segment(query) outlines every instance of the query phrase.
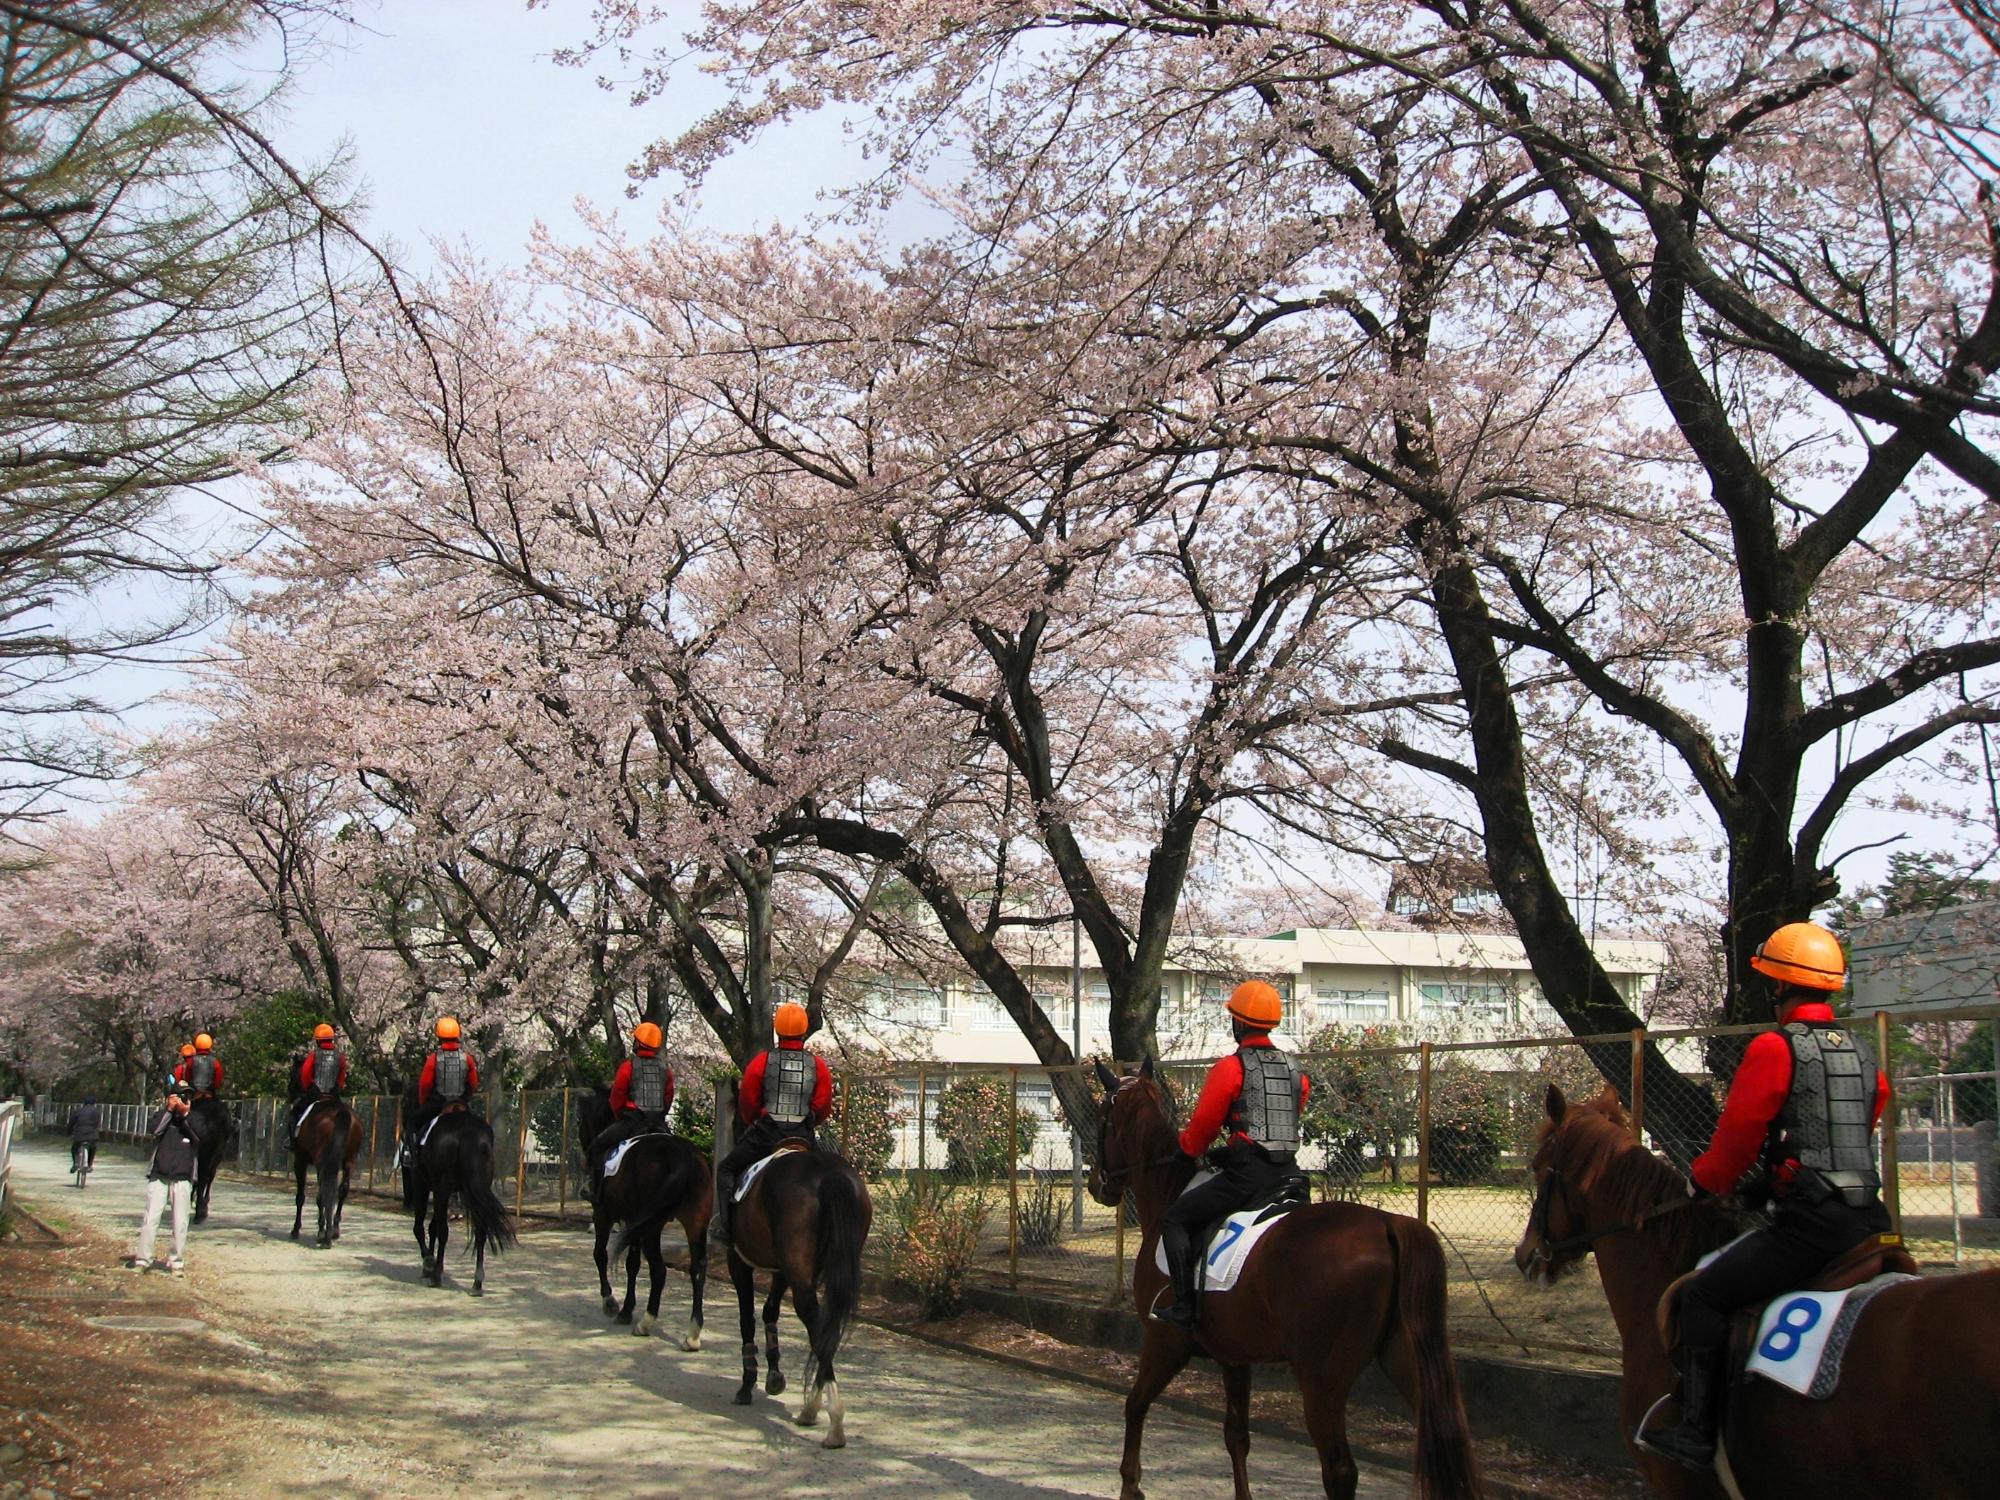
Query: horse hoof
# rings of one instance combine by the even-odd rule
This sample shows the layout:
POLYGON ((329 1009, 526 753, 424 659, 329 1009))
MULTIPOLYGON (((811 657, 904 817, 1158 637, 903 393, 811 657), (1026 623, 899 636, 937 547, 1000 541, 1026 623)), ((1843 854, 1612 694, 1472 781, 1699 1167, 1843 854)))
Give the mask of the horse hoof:
POLYGON ((299 1228, 295 1227, 290 1233, 290 1238, 297 1241, 301 1236, 301 1232, 299 1228))
POLYGON ((633 1314, 631 1308, 622 1308, 615 1314, 615 1321, 621 1324, 630 1324, 633 1320, 633 1314))
POLYGON ((695 1331, 685 1336, 680 1347, 686 1352, 699 1352, 701 1345, 701 1332, 695 1331))
POLYGON ((767 1374, 764 1384, 765 1393, 775 1396, 783 1393, 787 1387, 786 1377, 779 1371, 773 1370, 767 1374))
POLYGON ((637 1320, 634 1326, 634 1335, 642 1338, 649 1337, 657 1326, 657 1318, 652 1314, 648 1313, 637 1320))
POLYGON ((602 1299, 602 1309, 606 1316, 615 1317, 619 1310, 619 1305, 614 1297, 607 1296, 602 1299))
POLYGON ((753 1395, 752 1387, 746 1384, 737 1391, 732 1398, 732 1403, 741 1406, 747 1406, 752 1403, 753 1395))
POLYGON ((804 1427, 816 1426, 819 1418, 819 1413, 815 1410, 802 1409, 795 1418, 795 1424, 804 1427))
POLYGON ((483 1296, 483 1284, 476 1281, 471 1290, 470 1295, 477 1297, 483 1296))
POLYGON ((844 1435, 830 1432, 821 1442, 820 1446, 825 1449, 837 1449, 844 1448, 845 1444, 844 1435))

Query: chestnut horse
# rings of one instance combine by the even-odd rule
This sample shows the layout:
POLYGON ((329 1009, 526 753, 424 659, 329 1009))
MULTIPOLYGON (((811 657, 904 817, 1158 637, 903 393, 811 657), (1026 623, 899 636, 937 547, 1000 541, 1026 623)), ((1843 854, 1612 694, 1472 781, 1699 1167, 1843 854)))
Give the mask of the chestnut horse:
POLYGON ((360 1149, 363 1133, 360 1121, 344 1101, 337 1098, 316 1102, 296 1132, 292 1148, 296 1182, 295 1221, 289 1237, 300 1238, 308 1166, 317 1167, 317 1246, 328 1247, 339 1237, 341 1213, 348 1193, 352 1164, 360 1149))
MULTIPOLYGON (((1251 1365, 1289 1363, 1301 1393, 1308 1430, 1319 1453, 1324 1491, 1335 1500, 1353 1500, 1359 1475, 1345 1432, 1345 1410, 1352 1383, 1373 1359, 1408 1401, 1417 1422, 1416 1491, 1421 1500, 1460 1500, 1480 1494, 1467 1423, 1445 1332, 1445 1259, 1435 1234, 1414 1219, 1354 1203, 1325 1203, 1292 1209, 1265 1233, 1230 1291, 1203 1295, 1196 1335, 1148 1318, 1135 1381, 1126 1401, 1121 1500, 1142 1500, 1140 1450, 1147 1410, 1199 1346, 1222 1367, 1226 1398, 1224 1441, 1232 1465, 1235 1500, 1247 1500, 1251 1365)), ((1136 1200, 1142 1231, 1134 1272, 1134 1303, 1143 1319, 1167 1282, 1153 1255, 1164 1214, 1193 1176, 1196 1164, 1180 1153, 1170 1102, 1149 1061, 1121 1080, 1099 1063, 1103 1088, 1090 1190, 1097 1202, 1116 1208, 1129 1188, 1136 1200)))
MULTIPOLYGON (((1754 1376, 1730 1387, 1722 1428, 1729 1469, 1743 1500, 1810 1494, 1816 1500, 1866 1500, 1896 1494, 1956 1500, 1993 1495, 2000 1470, 2000 1270, 1919 1279, 1891 1287, 1870 1301, 1848 1344, 1837 1391, 1822 1402, 1754 1376)), ((1695 1473, 1632 1444, 1641 1419, 1675 1384, 1657 1321, 1657 1305, 1671 1283, 1744 1226, 1715 1199, 1689 1200, 1681 1173, 1636 1142, 1614 1092, 1572 1105, 1551 1085, 1533 1169, 1537 1198, 1515 1262, 1528 1278, 1552 1281, 1593 1251, 1622 1342, 1621 1424, 1626 1441, 1653 1491, 1669 1500, 1708 1500, 1728 1493, 1715 1475, 1695 1473)), ((1679 1414, 1668 1401, 1651 1420, 1668 1426, 1679 1414)))

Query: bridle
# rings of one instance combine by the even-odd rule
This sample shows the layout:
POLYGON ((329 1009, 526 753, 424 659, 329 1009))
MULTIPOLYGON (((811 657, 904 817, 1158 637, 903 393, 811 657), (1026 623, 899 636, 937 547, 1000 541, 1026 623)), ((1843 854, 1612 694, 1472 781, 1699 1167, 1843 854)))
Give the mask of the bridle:
MULTIPOLYGON (((1099 1184, 1107 1192, 1122 1195, 1129 1190, 1131 1179, 1135 1172, 1158 1166, 1167 1165, 1182 1159, 1178 1149, 1150 1159, 1125 1164, 1114 1174, 1106 1165, 1106 1153, 1112 1101, 1129 1087, 1141 1081, 1141 1075, 1134 1074, 1122 1080, 1117 1090, 1106 1095, 1104 1105, 1098 1112, 1095 1158, 1092 1165, 1099 1184)), ((1170 1128, 1173 1122, 1173 1110, 1170 1096, 1160 1087, 1163 1110, 1170 1128)))
POLYGON ((1645 1210, 1631 1221, 1597 1230, 1578 1233, 1553 1242, 1549 1238, 1549 1215, 1552 1196, 1560 1194, 1567 1215, 1574 1221, 1579 1218, 1571 1204, 1558 1167, 1552 1165, 1537 1191, 1531 1210, 1530 1227, 1538 1239, 1531 1256, 1532 1265, 1548 1268, 1557 1257, 1592 1248, 1598 1240, 1638 1229, 1659 1218, 1690 1207, 1697 1200, 1687 1197, 1678 1198, 1645 1210))

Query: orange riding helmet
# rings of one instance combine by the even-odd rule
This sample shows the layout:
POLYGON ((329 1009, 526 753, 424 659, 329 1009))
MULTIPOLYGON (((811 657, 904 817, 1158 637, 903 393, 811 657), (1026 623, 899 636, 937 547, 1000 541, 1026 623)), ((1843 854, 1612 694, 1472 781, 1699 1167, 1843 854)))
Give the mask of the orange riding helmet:
POLYGON ((211 1035, 204 1032, 196 1036, 193 1043, 194 1050, 199 1053, 206 1053, 212 1050, 213 1044, 213 1039, 211 1035))
POLYGON ((183 1058, 187 1058, 191 1057, 195 1054, 195 1050, 194 1044, 182 1044, 179 1055, 183 1058))
POLYGON ((1751 960, 1752 968, 1768 977, 1803 988, 1832 992, 1843 988, 1846 978, 1846 957, 1838 939, 1824 927, 1810 921, 1789 923, 1778 928, 1759 946, 1751 960))
POLYGON ((1275 987, 1263 980, 1250 980, 1238 985, 1232 993, 1226 1005, 1228 1013, 1246 1025, 1264 1030, 1273 1029, 1281 1023, 1283 1015, 1282 999, 1275 987))
POLYGON ((657 1051, 663 1043, 663 1031, 657 1024, 649 1021, 643 1021, 636 1026, 632 1034, 634 1042, 641 1048, 650 1051, 657 1051))
POLYGON ((445 1016, 438 1020, 434 1029, 436 1038, 441 1041, 459 1039, 461 1032, 460 1025, 455 1017, 445 1016))
POLYGON ((315 1028, 313 1033, 315 1041, 323 1043, 330 1042, 335 1038, 335 1029, 330 1023, 320 1023, 315 1028))
POLYGON ((774 1030, 781 1039, 802 1039, 807 1033, 810 1025, 808 1013, 805 1007, 795 1002, 785 1002, 776 1008, 773 1019, 774 1030))

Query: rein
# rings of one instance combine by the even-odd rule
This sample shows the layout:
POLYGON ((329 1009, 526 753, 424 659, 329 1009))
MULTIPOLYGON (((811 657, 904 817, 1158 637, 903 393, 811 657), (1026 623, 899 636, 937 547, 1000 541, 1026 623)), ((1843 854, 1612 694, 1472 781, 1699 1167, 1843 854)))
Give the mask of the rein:
POLYGON ((1565 1207, 1569 1208, 1567 1193, 1562 1188, 1560 1169, 1552 1166, 1536 1197, 1531 1213, 1531 1225, 1537 1232, 1539 1241, 1531 1257, 1536 1265, 1547 1266, 1558 1256, 1593 1247, 1598 1240, 1639 1229, 1660 1218, 1691 1207, 1697 1200, 1686 1196, 1646 1209, 1629 1222, 1569 1236, 1559 1241, 1550 1241, 1548 1231, 1549 1207, 1553 1190, 1563 1192, 1565 1207))

